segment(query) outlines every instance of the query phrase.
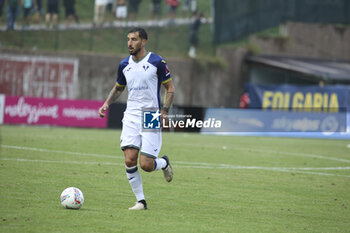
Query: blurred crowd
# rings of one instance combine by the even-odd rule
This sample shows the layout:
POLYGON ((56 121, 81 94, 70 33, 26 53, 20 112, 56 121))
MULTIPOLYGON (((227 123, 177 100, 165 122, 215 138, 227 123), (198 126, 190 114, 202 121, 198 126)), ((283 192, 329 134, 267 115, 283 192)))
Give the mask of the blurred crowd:
MULTIPOLYGON (((34 23, 44 29, 57 28, 58 24, 58 19, 60 8, 64 10, 65 27, 68 28, 72 21, 79 25, 79 17, 76 10, 76 0, 0 0, 0 24, 4 10, 6 10, 6 30, 15 30, 16 19, 22 20, 20 24, 24 30, 29 29, 30 25, 34 23)), ((196 51, 199 41, 199 28, 205 19, 197 8, 197 0, 148 0, 146 4, 142 4, 142 7, 147 7, 146 12, 149 12, 148 20, 156 21, 165 19, 168 25, 175 24, 175 17, 187 18, 191 17, 191 21, 189 31, 189 47, 188 56, 192 58, 196 58, 196 51)), ((94 28, 100 28, 107 24, 111 25, 116 21, 135 21, 139 19, 139 10, 141 2, 146 0, 94 0, 94 4, 92 24, 94 28)), ((143 13, 142 20, 145 20, 145 14, 143 13)), ((141 9, 144 13, 146 9, 141 9)))
MULTIPOLYGON (((79 17, 75 8, 76 0, 0 0, 0 24, 1 22, 2 16, 6 11, 6 26, 7 30, 14 30, 16 21, 21 21, 22 28, 25 29, 29 28, 31 24, 36 23, 48 28, 55 28, 58 24, 58 17, 60 8, 63 7, 64 11, 65 24, 67 28, 74 19, 74 23, 79 23, 79 17)), ((104 23, 112 23, 115 21, 122 21, 126 20, 133 21, 138 20, 139 8, 142 0, 94 0, 94 10, 93 23, 94 27, 102 27, 104 23)), ((176 16, 187 17, 194 15, 197 9, 197 0, 148 0, 149 5, 148 8, 150 20, 157 20, 167 18, 169 24, 173 24, 176 16), (180 7, 182 13, 178 13, 180 7), (166 11, 163 15, 163 8, 166 11)))
POLYGON ((21 13, 23 16, 23 21, 22 25, 23 29, 29 28, 31 22, 37 22, 42 26, 45 22, 46 27, 51 28, 56 27, 58 22, 59 6, 61 1, 65 12, 65 17, 66 25, 68 25, 73 18, 77 24, 79 22, 79 18, 75 10, 75 0, 46 0, 46 10, 44 15, 43 0, 0 0, 0 21, 5 8, 6 12, 6 30, 14 30, 17 19, 20 18, 21 13))
MULTIPOLYGON (((127 19, 132 21, 138 20, 139 7, 142 1, 143 0, 95 0, 94 17, 93 22, 96 27, 101 27, 105 21, 107 14, 107 18, 110 23, 116 20, 122 21, 127 19)), ((155 19, 155 20, 164 18, 163 15, 163 4, 167 5, 166 6, 167 12, 167 16, 169 19, 169 24, 173 23, 180 5, 182 6, 182 17, 188 17, 194 13, 197 9, 197 0, 150 0, 149 7, 149 19, 151 20, 155 19)))

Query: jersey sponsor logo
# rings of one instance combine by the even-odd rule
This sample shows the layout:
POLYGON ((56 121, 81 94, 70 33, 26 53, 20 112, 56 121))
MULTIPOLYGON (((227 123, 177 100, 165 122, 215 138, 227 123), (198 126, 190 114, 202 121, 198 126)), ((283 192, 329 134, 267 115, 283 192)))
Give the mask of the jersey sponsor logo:
POLYGON ((141 86, 137 87, 131 87, 130 86, 129 91, 137 91, 148 90, 149 89, 148 86, 141 86))
POLYGON ((146 129, 160 129, 161 127, 161 122, 160 118, 161 114, 160 114, 159 110, 155 111, 144 111, 143 114, 143 128, 146 129))

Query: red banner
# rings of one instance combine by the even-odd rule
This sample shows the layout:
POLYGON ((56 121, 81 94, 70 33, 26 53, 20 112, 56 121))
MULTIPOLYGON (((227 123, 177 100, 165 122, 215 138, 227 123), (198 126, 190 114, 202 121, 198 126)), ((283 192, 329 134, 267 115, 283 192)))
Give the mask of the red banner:
POLYGON ((99 107, 103 105, 103 101, 77 100, 65 100, 41 98, 5 96, 5 103, 3 109, 3 124, 17 124, 40 125, 71 126, 69 127, 82 127, 107 128, 107 113, 105 118, 100 119, 98 112, 99 107))
POLYGON ((77 97, 78 73, 78 67, 79 63, 78 59, 54 57, 31 56, 0 54, 0 93, 7 95, 18 96, 28 96, 49 98, 74 99, 77 97))

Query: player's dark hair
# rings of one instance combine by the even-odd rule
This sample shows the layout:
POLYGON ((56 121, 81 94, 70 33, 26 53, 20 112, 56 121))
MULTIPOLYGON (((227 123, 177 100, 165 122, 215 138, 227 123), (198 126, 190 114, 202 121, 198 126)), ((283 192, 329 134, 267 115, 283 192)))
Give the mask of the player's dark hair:
POLYGON ((141 39, 145 39, 148 40, 148 36, 146 31, 145 30, 145 29, 138 27, 134 27, 136 28, 132 28, 128 33, 129 35, 129 33, 133 33, 138 32, 141 39))

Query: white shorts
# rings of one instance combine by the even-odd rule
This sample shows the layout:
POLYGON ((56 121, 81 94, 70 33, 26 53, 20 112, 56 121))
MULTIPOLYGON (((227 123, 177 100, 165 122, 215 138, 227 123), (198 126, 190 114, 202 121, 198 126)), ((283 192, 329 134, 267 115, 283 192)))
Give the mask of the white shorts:
POLYGON ((123 121, 122 133, 120 139, 120 145, 122 150, 129 148, 134 148, 140 150, 141 148, 141 154, 153 158, 157 158, 161 148, 162 142, 161 130, 153 131, 142 131, 142 125, 138 123, 130 121, 124 120, 123 121))
POLYGON ((127 17, 127 7, 125 6, 117 6, 116 11, 116 18, 120 19, 123 18, 123 19, 127 17))

